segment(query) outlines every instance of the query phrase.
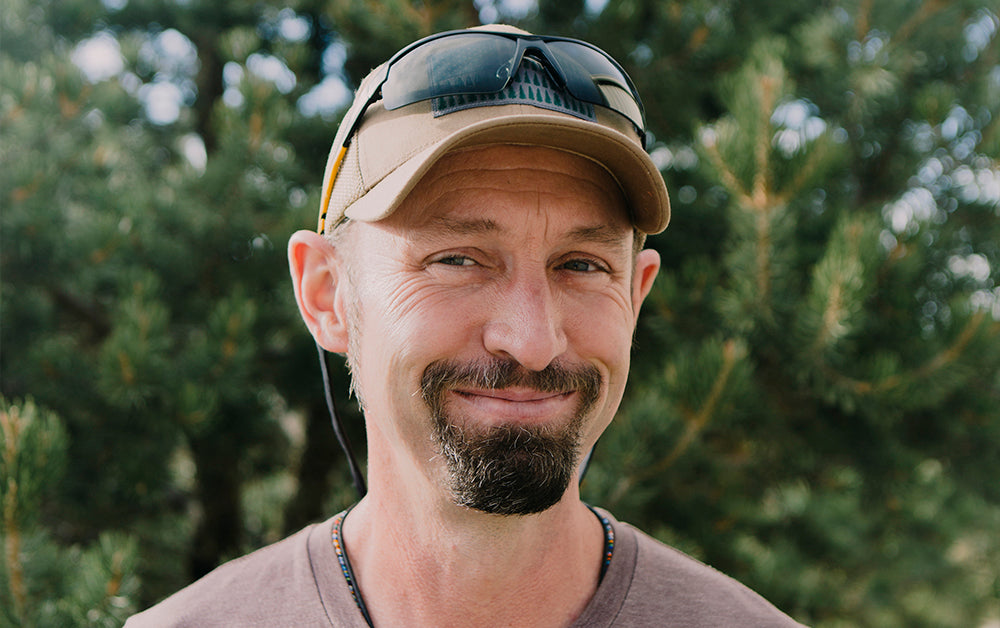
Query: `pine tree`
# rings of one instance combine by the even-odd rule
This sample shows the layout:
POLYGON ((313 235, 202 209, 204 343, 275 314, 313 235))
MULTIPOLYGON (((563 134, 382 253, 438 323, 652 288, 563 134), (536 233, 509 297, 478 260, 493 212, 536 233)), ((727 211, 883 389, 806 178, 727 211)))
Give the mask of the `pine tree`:
POLYGON ((13 2, 4 4, 2 189, 3 193, 3 392, 10 396, 32 395, 63 416, 68 431, 68 473, 49 516, 63 542, 96 541, 104 529, 134 530, 142 548, 145 604, 277 533, 251 520, 243 506, 250 490, 288 479, 288 436, 280 421, 305 398, 303 380, 314 382, 307 397, 315 407, 315 350, 302 339, 287 285, 283 246, 289 232, 311 221, 314 194, 304 188, 313 173, 302 168, 326 153, 325 120, 298 115, 290 97, 271 81, 248 70, 260 45, 287 46, 286 57, 308 66, 309 55, 277 36, 263 43, 247 25, 279 21, 279 8, 264 16, 229 5, 173 7, 132 2, 119 12, 86 2, 53 4, 13 2), (86 78, 71 60, 77 44, 100 38, 115 42, 122 65, 111 77, 86 78), (170 101, 145 92, 169 84, 194 89, 199 82, 209 85, 194 102, 182 103, 176 121, 160 121, 150 108, 170 101), (233 62, 232 97, 242 99, 241 106, 225 106, 213 71, 233 62), (157 51, 167 45, 189 49, 179 60, 157 51), (214 22, 226 24, 204 41, 214 22))
POLYGON ((998 144, 997 14, 975 3, 774 4, 745 2, 721 4, 701 13, 697 5, 609 4, 592 29, 609 19, 616 32, 638 33, 625 49, 643 51, 633 72, 643 94, 658 105, 649 115, 674 201, 675 219, 666 233, 652 241, 667 261, 640 328, 629 403, 602 444, 587 486, 590 497, 749 584, 810 625, 967 626, 998 615, 1000 501, 990 475, 1000 452, 1000 352, 998 144))
POLYGON ((138 582, 135 566, 137 556, 135 540, 121 533, 107 532, 88 547, 66 547, 54 542, 39 520, 46 503, 56 492, 56 487, 63 477, 66 460, 66 431, 58 417, 40 408, 32 400, 11 404, 0 397, 0 502, 2 509, 3 560, 0 564, 0 619, 8 626, 44 626, 67 625, 119 626, 136 608, 138 582))

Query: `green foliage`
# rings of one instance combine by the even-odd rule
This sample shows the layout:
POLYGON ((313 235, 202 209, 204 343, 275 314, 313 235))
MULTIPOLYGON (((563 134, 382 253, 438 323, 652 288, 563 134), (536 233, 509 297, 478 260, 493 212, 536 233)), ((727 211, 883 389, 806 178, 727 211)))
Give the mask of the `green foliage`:
MULTIPOLYGON (((698 50, 722 56, 687 56, 686 61, 711 77, 716 116, 709 107, 657 149, 670 160, 664 173, 673 192, 675 221, 664 235, 652 240, 667 262, 642 319, 629 402, 603 442, 587 485, 588 496, 741 579, 811 625, 974 625, 998 614, 998 545, 987 540, 998 516, 996 490, 974 467, 996 467, 1000 355, 997 294, 1000 199, 992 186, 998 172, 996 147, 988 141, 999 108, 981 95, 995 88, 997 15, 974 5, 926 3, 910 14, 907 3, 843 4, 806 13, 791 2, 748 22, 750 2, 718 5, 676 42, 704 41, 698 50), (746 375, 733 379, 729 371, 702 357, 731 345, 746 375), (726 391, 738 382, 733 402, 714 407, 689 401, 703 390, 726 391), (946 32, 964 44, 941 45, 946 32), (740 41, 719 49, 727 34, 740 41), (701 26, 714 34, 700 40, 701 26)), ((686 90, 665 95, 666 110, 651 112, 650 120, 693 106, 686 90)), ((670 85, 675 77, 657 75, 658 85, 670 85)), ((663 68, 665 74, 682 75, 690 69, 663 68)))
POLYGON ((37 505, 48 497, 54 483, 58 482, 64 469, 66 440, 64 428, 53 414, 40 410, 31 399, 22 404, 11 404, 0 398, 0 480, 0 499, 3 505, 4 530, 25 528, 37 522, 37 505))
POLYGON ((0 503, 2 507, 2 528, 0 532, 4 553, 0 568, 0 615, 6 626, 88 625, 97 626, 118 626, 135 610, 139 584, 136 574, 137 551, 135 540, 122 533, 103 532, 99 540, 85 549, 78 546, 64 547, 54 542, 40 524, 40 515, 61 481, 65 470, 67 437, 65 429, 57 416, 40 408, 30 399, 22 403, 9 403, 0 397, 0 503))
MULTIPOLYGON (((998 9, 978 0, 858 2, 630 0, 596 3, 542 0, 513 15, 516 5, 492 0, 212 2, 10 0, 0 5, 0 347, 0 393, 39 400, 2 406, 5 422, 17 415, 21 430, 0 474, 18 547, 0 570, 0 618, 15 625, 108 625, 171 592, 218 563, 341 508, 353 499, 344 466, 329 433, 311 341, 298 320, 286 278, 284 244, 292 230, 313 225, 320 178, 338 114, 336 102, 309 116, 299 101, 326 77, 352 84, 403 45, 428 33, 476 24, 481 17, 591 40, 624 62, 643 96, 654 155, 672 192, 671 228, 651 240, 665 263, 640 319, 630 387, 621 413, 600 443, 584 489, 587 498, 754 587, 803 622, 818 626, 969 626, 1000 618, 1000 487, 995 480, 1000 452, 1000 35, 998 9), (95 35, 112 42, 122 66, 104 77, 87 78, 72 59, 95 35), (171 101, 159 88, 177 86, 177 117, 157 117, 154 106, 171 101)), ((357 450, 363 436, 358 408, 341 402, 357 450)), ((347 391, 346 369, 336 368, 337 390, 347 391)))

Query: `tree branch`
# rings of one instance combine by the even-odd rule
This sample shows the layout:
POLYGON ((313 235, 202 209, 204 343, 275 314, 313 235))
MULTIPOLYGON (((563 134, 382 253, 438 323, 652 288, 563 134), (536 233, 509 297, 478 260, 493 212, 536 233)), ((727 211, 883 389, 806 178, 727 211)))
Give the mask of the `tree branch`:
POLYGON ((619 482, 610 498, 610 504, 614 504, 633 486, 637 483, 663 473, 675 463, 689 448, 696 438, 710 422, 717 410, 736 364, 743 353, 735 340, 729 339, 723 344, 723 363, 708 394, 700 408, 696 411, 687 410, 684 414, 686 426, 684 432, 667 455, 654 464, 625 477, 619 482))
POLYGON ((924 364, 908 373, 895 374, 875 382, 856 379, 841 374, 828 367, 824 369, 830 378, 840 383, 858 395, 870 395, 888 392, 908 382, 918 382, 930 377, 950 364, 958 360, 967 348, 979 329, 987 321, 987 312, 981 311, 973 315, 954 342, 924 364))
POLYGON ((0 412, 0 428, 3 434, 5 446, 2 454, 7 472, 3 511, 6 569, 8 576, 8 585, 14 608, 14 617, 23 619, 26 602, 26 591, 23 566, 20 559, 21 549, 21 531, 17 524, 18 486, 16 479, 17 461, 21 427, 20 420, 20 411, 13 407, 0 412))

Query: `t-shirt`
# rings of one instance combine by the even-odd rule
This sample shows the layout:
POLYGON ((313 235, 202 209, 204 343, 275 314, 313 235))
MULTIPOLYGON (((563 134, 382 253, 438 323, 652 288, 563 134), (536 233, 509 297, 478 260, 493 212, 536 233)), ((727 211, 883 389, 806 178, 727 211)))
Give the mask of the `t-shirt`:
MULTIPOLYGON (((332 520, 308 527, 282 541, 225 564, 189 586, 128 621, 125 628, 164 627, 268 626, 363 628, 368 626, 353 598, 332 546, 332 520)), ((615 540, 614 553, 598 589, 572 627, 699 628, 737 626, 742 628, 800 626, 756 593, 729 577, 656 540, 633 527, 617 521, 602 511, 612 524, 615 540)))

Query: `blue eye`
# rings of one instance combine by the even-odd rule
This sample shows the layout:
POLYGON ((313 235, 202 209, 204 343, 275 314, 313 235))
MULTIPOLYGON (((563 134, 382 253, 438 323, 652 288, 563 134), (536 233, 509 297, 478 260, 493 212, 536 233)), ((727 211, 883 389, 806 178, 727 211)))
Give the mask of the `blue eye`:
POLYGON ((599 271, 603 269, 593 262, 585 259, 572 259, 562 264, 562 268, 570 271, 583 273, 599 271))
POLYGON ((460 255, 451 255, 438 260, 438 263, 455 266, 471 266, 475 264, 475 261, 468 257, 460 255))

